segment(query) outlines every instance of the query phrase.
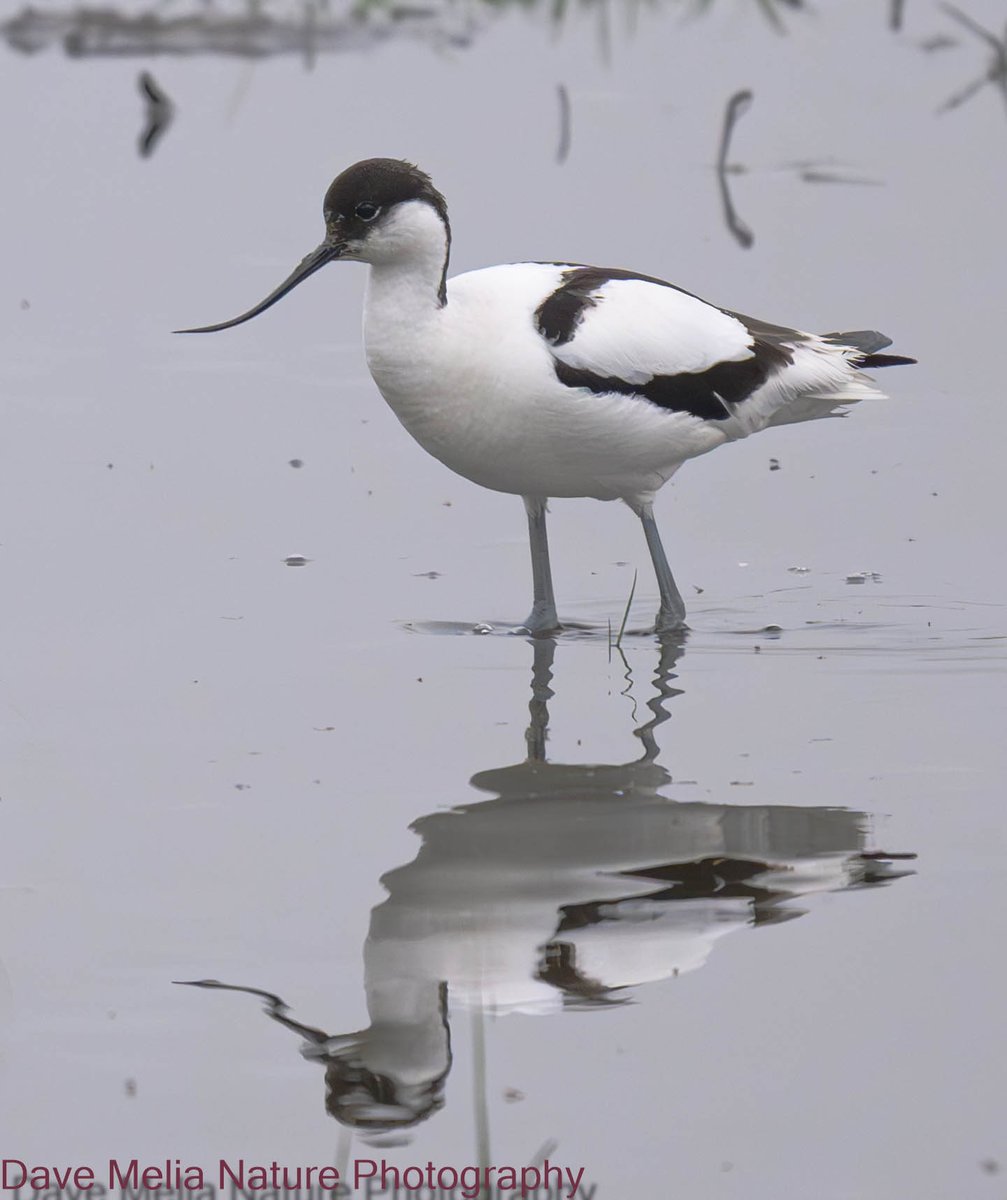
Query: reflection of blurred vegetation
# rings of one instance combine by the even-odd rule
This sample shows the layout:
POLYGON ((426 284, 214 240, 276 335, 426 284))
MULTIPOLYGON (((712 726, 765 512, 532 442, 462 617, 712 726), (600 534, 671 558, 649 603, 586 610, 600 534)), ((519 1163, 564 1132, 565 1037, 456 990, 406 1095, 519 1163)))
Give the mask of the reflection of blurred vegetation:
POLYGON ((450 5, 391 2, 344 4, 336 14, 325 0, 305 0, 301 3, 267 6, 250 0, 241 11, 206 11, 175 16, 149 11, 132 14, 111 8, 80 8, 45 12, 28 7, 0 26, 0 34, 12 48, 30 55, 58 44, 71 57, 216 54, 252 58, 291 53, 303 55, 310 62, 317 54, 366 49, 387 40, 409 36, 441 46, 467 45, 471 41, 472 25, 470 14, 450 5))
MULTIPOLYGON (((786 32, 786 28, 779 10, 786 9, 793 11, 805 10, 804 0, 755 0, 756 5, 768 22, 779 32, 786 32)), ((694 0, 695 10, 701 14, 709 12, 713 6, 715 0, 694 0)))
MULTIPOLYGON (((310 62, 317 54, 364 49, 391 38, 416 37, 439 45, 464 46, 471 42, 477 17, 512 8, 541 11, 555 27, 578 15, 597 18, 607 44, 608 19, 619 14, 631 29, 638 14, 672 5, 688 15, 704 15, 713 9, 714 0, 524 0, 344 0, 245 0, 239 5, 204 0, 200 11, 170 15, 163 6, 135 12, 108 7, 83 7, 44 11, 29 6, 0 26, 0 33, 12 48, 31 54, 58 44, 72 57, 218 54, 253 58, 292 53, 304 55, 310 62)), ((805 0, 753 0, 755 7, 777 31, 785 32, 781 11, 803 9, 805 0)))
POLYGON ((992 84, 1000 91, 1007 102, 1007 28, 1003 39, 998 38, 995 34, 981 25, 966 13, 950 4, 944 4, 943 8, 951 17, 985 43, 991 51, 991 58, 986 71, 974 81, 953 95, 940 107, 939 112, 945 112, 958 107, 970 99, 987 84, 992 84))
MULTIPOLYGON (((604 19, 619 12, 628 16, 628 23, 632 25, 634 17, 642 11, 652 11, 668 6, 666 0, 622 0, 614 5, 611 0, 479 0, 484 6, 495 9, 520 8, 527 10, 538 9, 547 10, 552 23, 559 25, 572 13, 596 12, 604 19)), ((774 28, 781 32, 787 31, 779 11, 783 9, 800 10, 805 8, 804 0, 753 0, 755 6, 774 28)), ((712 9, 716 0, 677 0, 675 6, 683 9, 687 15, 707 15, 712 9)), ((385 2, 383 0, 359 0, 362 5, 385 2)))

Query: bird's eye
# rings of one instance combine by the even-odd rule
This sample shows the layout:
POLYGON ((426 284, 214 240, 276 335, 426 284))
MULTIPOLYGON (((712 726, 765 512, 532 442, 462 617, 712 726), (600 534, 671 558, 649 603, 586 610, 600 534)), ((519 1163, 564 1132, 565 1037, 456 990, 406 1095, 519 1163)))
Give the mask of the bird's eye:
POLYGON ((368 201, 364 201, 357 204, 354 211, 356 216, 363 221, 370 221, 374 219, 380 211, 380 206, 373 202, 368 201))

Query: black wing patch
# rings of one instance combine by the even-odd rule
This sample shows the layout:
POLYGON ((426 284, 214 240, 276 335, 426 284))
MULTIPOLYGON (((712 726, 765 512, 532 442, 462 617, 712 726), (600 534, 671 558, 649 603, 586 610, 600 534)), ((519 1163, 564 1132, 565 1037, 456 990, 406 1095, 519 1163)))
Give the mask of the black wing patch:
POLYGON ((596 394, 615 393, 638 396, 666 410, 687 413, 701 419, 714 421, 729 419, 733 414, 733 406, 744 400, 765 383, 768 377, 791 360, 779 351, 756 342, 754 356, 745 360, 720 363, 702 372, 652 376, 646 383, 630 383, 616 377, 603 377, 587 370, 571 367, 558 360, 554 363, 556 375, 560 382, 572 387, 585 387, 596 394))
POLYGON ((621 269, 571 265, 564 273, 562 285, 542 302, 535 314, 537 328, 545 339, 557 347, 572 340, 587 308, 596 307, 598 300, 591 294, 606 283, 615 280, 635 280, 662 286, 681 292, 685 291, 663 280, 621 269))
MULTIPOLYGON (((753 338, 752 357, 739 361, 723 361, 701 372, 654 376, 644 383, 632 383, 614 376, 604 376, 554 360, 554 369, 559 382, 571 387, 584 387, 597 394, 614 393, 637 396, 667 410, 687 413, 703 420, 726 420, 733 415, 733 406, 746 399, 776 373, 793 361, 793 348, 807 337, 797 331, 760 322, 722 309, 744 325, 753 338)), ((538 331, 555 347, 570 343, 587 310, 600 302, 594 293, 610 280, 638 280, 693 295, 663 280, 625 270, 588 267, 572 267, 564 273, 564 283, 541 304, 535 314, 538 331)))

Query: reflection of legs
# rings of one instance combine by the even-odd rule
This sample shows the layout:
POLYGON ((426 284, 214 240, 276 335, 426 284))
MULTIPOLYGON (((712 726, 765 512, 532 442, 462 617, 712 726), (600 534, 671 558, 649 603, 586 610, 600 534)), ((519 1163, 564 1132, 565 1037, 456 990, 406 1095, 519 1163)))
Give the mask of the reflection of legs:
POLYGON ((549 719, 548 702, 554 694, 550 686, 553 676, 553 665, 556 647, 556 638, 538 638, 533 643, 533 666, 529 709, 530 721, 526 732, 527 756, 529 761, 546 762, 546 743, 549 719))
POLYGON ((523 624, 523 628, 533 635, 542 635, 557 632, 560 628, 556 611, 550 566, 546 524, 546 502, 545 498, 523 497, 528 519, 533 581, 533 607, 529 616, 523 624))
POLYGON ((655 632, 662 633, 684 629, 686 612, 683 600, 673 578, 663 547, 653 513, 652 506, 649 502, 633 506, 641 520, 652 560, 660 592, 660 606, 655 625, 655 632))

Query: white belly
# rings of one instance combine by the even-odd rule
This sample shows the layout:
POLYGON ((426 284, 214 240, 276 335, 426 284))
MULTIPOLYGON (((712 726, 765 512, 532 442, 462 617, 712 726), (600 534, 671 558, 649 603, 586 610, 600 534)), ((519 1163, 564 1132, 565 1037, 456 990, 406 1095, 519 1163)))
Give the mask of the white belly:
POLYGON ((520 495, 612 499, 656 492, 685 459, 705 452, 727 440, 723 432, 686 414, 668 412, 634 396, 600 395, 563 385, 556 378, 549 350, 535 328, 531 313, 560 280, 560 269, 549 265, 522 264, 469 273, 450 281, 446 308, 404 314, 400 292, 372 277, 365 317, 365 340, 368 364, 378 388, 408 431, 426 450, 456 472, 487 488, 520 495))

